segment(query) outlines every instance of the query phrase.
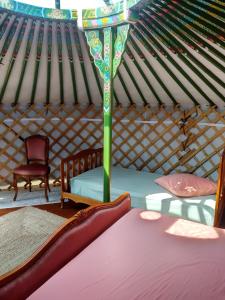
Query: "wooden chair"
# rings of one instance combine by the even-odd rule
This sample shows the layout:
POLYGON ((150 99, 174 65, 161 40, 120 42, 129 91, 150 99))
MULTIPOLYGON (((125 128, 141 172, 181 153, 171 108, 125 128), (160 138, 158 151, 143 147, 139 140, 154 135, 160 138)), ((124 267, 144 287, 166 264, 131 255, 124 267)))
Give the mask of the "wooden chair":
POLYGON ((15 195, 13 201, 15 201, 17 197, 18 191, 17 181, 19 177, 25 178, 29 185, 29 189, 31 193, 31 180, 35 178, 40 179, 44 182, 45 188, 45 196, 48 203, 48 195, 47 188, 50 192, 49 182, 49 178, 50 168, 48 165, 49 145, 49 141, 48 137, 40 135, 32 135, 25 139, 25 144, 27 163, 26 165, 21 165, 13 170, 13 184, 15 191, 15 195))

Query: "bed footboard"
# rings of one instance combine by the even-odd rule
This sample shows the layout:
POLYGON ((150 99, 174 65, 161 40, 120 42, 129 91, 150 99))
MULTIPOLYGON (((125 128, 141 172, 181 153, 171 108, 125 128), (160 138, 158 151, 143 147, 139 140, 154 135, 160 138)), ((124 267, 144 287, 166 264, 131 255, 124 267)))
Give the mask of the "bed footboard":
POLYGON ((216 199, 216 204, 214 218, 214 226, 216 227, 220 227, 222 224, 222 220, 225 215, 225 149, 222 154, 220 163, 219 167, 218 182, 217 192, 216 199))
POLYGON ((57 229, 39 249, 29 258, 19 266, 0 277, 0 300, 21 300, 25 299, 66 264, 75 257, 94 240, 119 219, 130 210, 131 205, 130 196, 128 193, 124 193, 114 201, 109 203, 103 203, 85 209, 80 211, 75 215, 69 219, 57 229))
POLYGON ((69 156, 66 158, 61 160, 61 206, 63 209, 64 199, 69 199, 75 202, 81 202, 89 205, 93 205, 99 202, 89 198, 88 198, 77 195, 71 194, 70 179, 82 173, 100 166, 102 166, 103 160, 102 155, 103 157, 103 148, 96 149, 89 149, 81 151, 74 155, 69 156))

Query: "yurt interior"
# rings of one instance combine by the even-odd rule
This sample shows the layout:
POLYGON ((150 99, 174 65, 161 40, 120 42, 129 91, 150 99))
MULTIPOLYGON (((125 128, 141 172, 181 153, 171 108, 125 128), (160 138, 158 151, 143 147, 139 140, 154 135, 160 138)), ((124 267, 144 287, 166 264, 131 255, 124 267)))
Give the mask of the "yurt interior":
POLYGON ((219 0, 102 0, 0 0, 0 300, 46 299, 111 300, 165 300, 190 300, 225 299, 225 105, 225 1, 219 0))

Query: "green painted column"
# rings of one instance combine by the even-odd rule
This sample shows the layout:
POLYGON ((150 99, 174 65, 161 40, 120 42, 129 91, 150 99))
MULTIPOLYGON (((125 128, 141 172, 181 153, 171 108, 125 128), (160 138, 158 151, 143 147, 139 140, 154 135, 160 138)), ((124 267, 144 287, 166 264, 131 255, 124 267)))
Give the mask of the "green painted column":
POLYGON ((104 116, 103 118, 104 122, 103 158, 104 176, 104 181, 103 183, 104 189, 103 193, 104 197, 103 202, 110 202, 111 161, 112 159, 112 127, 113 87, 113 79, 116 75, 118 68, 120 64, 125 47, 130 26, 130 22, 135 23, 140 16, 134 11, 130 9, 138 4, 141 0, 124 0, 114 4, 109 0, 105 0, 105 4, 111 4, 102 8, 82 10, 82 15, 78 15, 78 24, 85 32, 87 42, 90 48, 90 52, 94 60, 95 66, 97 67, 104 82, 103 110, 104 116), (105 38, 103 42, 99 39, 100 33, 101 32, 105 38))
POLYGON ((104 129, 103 152, 104 182, 103 183, 104 189, 103 193, 104 197, 103 202, 110 202, 110 192, 111 170, 112 144, 112 123, 113 91, 112 87, 113 83, 113 79, 115 76, 121 61, 122 56, 125 49, 125 45, 129 29, 129 24, 125 24, 112 27, 107 27, 103 29, 104 43, 104 48, 99 38, 99 30, 89 30, 85 32, 88 44, 90 48, 90 52, 94 59, 95 64, 99 70, 104 82, 103 112, 104 114, 103 121, 104 119, 104 129), (104 59, 102 56, 104 53, 104 59))
POLYGON ((113 97, 112 93, 113 75, 113 46, 114 42, 113 37, 113 29, 110 27, 104 29, 104 59, 106 64, 104 72, 104 96, 103 100, 104 120, 104 129, 103 152, 103 160, 104 176, 104 180, 103 184, 104 188, 103 192, 104 198, 103 197, 104 202, 110 201, 110 192, 111 170, 112 144, 112 101, 113 97))

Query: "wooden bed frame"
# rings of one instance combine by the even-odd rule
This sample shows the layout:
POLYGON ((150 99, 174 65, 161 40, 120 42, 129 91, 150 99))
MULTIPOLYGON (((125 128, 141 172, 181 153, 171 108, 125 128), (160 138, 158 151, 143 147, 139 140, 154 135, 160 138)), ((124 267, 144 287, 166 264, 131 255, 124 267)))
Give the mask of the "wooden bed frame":
MULTIPOLYGON (((64 199, 69 199, 75 202, 79 202, 84 203, 90 205, 95 205, 101 202, 90 198, 86 198, 76 194, 72 194, 70 188, 70 179, 82 173, 103 165, 103 148, 96 149, 90 149, 84 150, 72 156, 62 159, 61 164, 61 207, 63 207, 64 199)), ((224 213, 225 207, 225 149, 222 155, 221 160, 219 168, 218 183, 216 198, 214 225, 215 227, 219 227, 221 224, 221 219, 224 213)))
POLYGON ((221 159, 219 167, 218 176, 218 182, 216 198, 216 204, 215 211, 214 226, 216 227, 220 227, 222 222, 222 219, 225 215, 224 216, 225 204, 225 150, 224 150, 221 156, 221 159))
POLYGON ((98 204, 102 202, 88 198, 77 195, 71 193, 70 179, 82 173, 95 168, 102 166, 103 162, 103 148, 96 149, 91 149, 83 150, 76 154, 61 160, 61 207, 63 208, 64 203, 64 199, 68 199, 75 202, 79 202, 84 203, 90 205, 94 205, 98 204))
POLYGON ((17 267, 0 277, 0 300, 21 300, 25 299, 45 282, 67 263, 78 254, 109 227, 130 210, 131 204, 129 193, 124 193, 114 201, 109 203, 102 203, 99 205, 92 206, 80 211, 59 227, 33 255, 17 267))

